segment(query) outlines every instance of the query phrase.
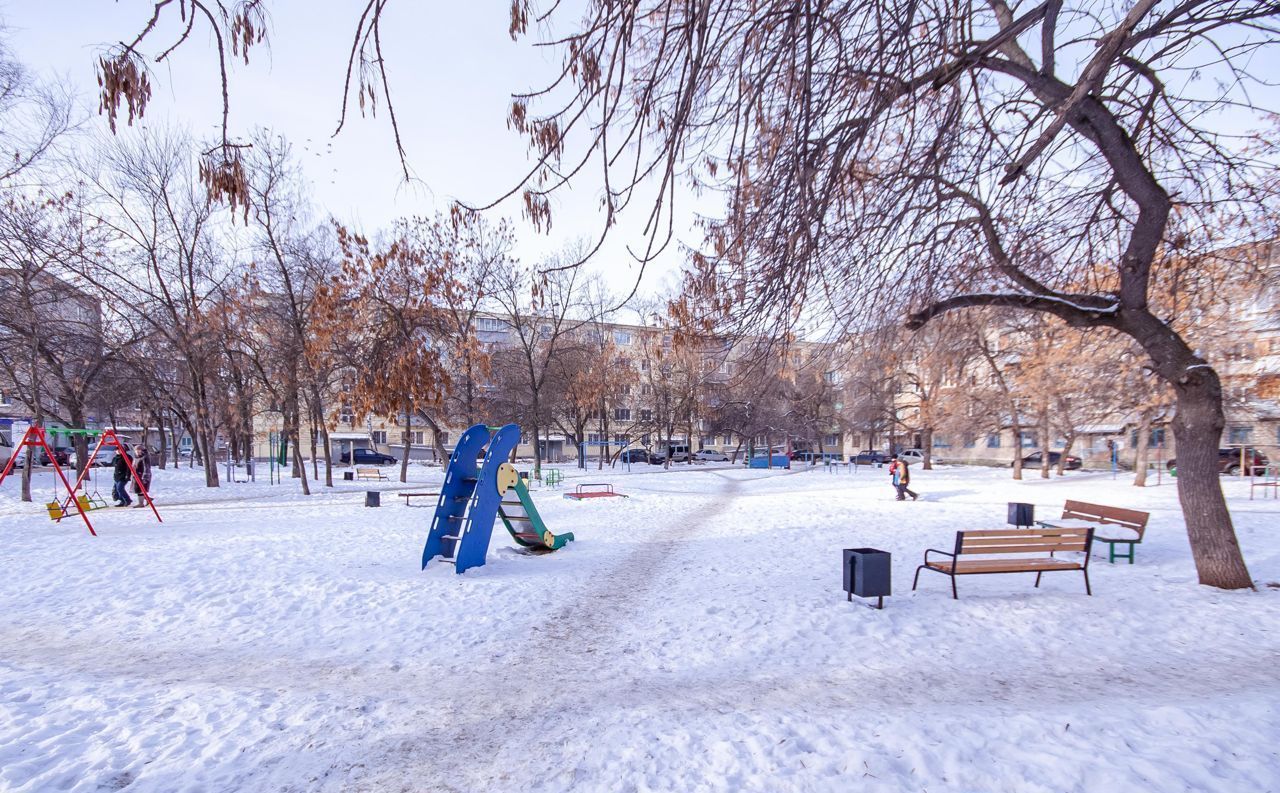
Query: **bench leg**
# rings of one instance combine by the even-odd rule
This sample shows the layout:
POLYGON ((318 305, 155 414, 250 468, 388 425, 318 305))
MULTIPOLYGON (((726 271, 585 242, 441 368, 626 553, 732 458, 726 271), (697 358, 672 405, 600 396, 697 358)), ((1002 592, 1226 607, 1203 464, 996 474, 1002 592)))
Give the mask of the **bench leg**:
POLYGON ((956 587, 956 576, 954 573, 950 575, 951 581, 951 586, 953 593, 953 600, 958 600, 958 595, 956 587))
POLYGON ((1082 569, 1086 590, 1087 595, 1092 596, 1091 588, 1089 580, 1087 567, 1082 569))
POLYGON ((918 584, 919 574, 926 566, 922 565, 917 567, 914 578, 913 582, 912 591, 916 591, 917 586, 918 584))
POLYGON ((1040 585, 1042 573, 1044 571, 1038 571, 1035 583, 1035 587, 1038 588, 1040 585))

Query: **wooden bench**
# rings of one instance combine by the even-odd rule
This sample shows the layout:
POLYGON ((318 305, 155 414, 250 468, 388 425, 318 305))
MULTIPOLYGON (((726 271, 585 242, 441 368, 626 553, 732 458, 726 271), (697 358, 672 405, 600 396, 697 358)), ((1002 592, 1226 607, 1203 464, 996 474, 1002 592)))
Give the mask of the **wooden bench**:
POLYGON ((406 506, 408 506, 412 498, 417 497, 437 497, 441 494, 438 492, 402 492, 397 494, 406 500, 405 501, 406 506))
POLYGON ((1035 586, 1039 588, 1042 572, 1079 571, 1083 573, 1087 594, 1092 595, 1087 570, 1094 529, 1015 529, 965 531, 957 532, 954 552, 926 549, 923 564, 917 568, 912 589, 916 589, 920 572, 927 569, 950 576, 954 600, 958 599, 956 576, 968 575, 1036 572, 1035 586), (1054 558, 1055 552, 1080 552, 1084 554, 1082 561, 1054 558), (961 559, 962 557, 1002 555, 1006 558, 961 559), (930 559, 931 552, 951 559, 930 559))
POLYGON ((356 468, 356 480, 389 481, 388 477, 379 469, 375 468, 356 468))
MULTIPOLYGON (((1117 558, 1127 558, 1130 564, 1134 564, 1135 546, 1142 541, 1149 518, 1149 513, 1140 511, 1076 501, 1066 500, 1061 518, 1113 526, 1117 529, 1133 533, 1127 536, 1117 536, 1112 532, 1108 532, 1109 536, 1095 536, 1095 541, 1108 543, 1109 562, 1114 563, 1117 558), (1117 553, 1116 545, 1127 545, 1127 553, 1117 553)), ((1054 527, 1054 521, 1038 521, 1042 527, 1054 527)))

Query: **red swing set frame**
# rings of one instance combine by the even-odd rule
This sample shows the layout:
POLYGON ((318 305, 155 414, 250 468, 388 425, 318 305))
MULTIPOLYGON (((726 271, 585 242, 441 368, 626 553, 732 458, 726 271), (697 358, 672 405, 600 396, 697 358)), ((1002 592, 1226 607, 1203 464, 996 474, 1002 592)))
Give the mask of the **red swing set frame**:
POLYGON ((142 497, 146 499, 158 522, 163 522, 153 501, 133 466, 125 446, 119 439, 114 429, 108 429, 103 431, 89 456, 86 464, 73 485, 69 484, 48 443, 43 427, 33 426, 28 428, 21 442, 15 445, 15 450, 0 476, 0 485, 13 469, 19 456, 26 447, 40 447, 44 449, 55 470, 56 475, 69 493, 62 505, 62 516, 55 518, 56 523, 68 514, 69 507, 74 504, 92 536, 97 535, 80 501, 76 498, 76 494, 87 476, 98 453, 104 445, 111 445, 125 461, 133 481, 142 497))

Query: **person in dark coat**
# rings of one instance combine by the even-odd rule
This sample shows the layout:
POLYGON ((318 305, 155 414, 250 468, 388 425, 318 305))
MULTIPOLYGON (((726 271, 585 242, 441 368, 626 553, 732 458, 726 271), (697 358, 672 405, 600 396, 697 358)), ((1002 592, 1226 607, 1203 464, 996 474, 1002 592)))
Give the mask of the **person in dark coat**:
POLYGON ((140 446, 134 448, 133 466, 136 476, 134 480, 134 491, 139 497, 133 507, 141 508, 146 506, 146 501, 142 495, 144 491, 150 496, 152 472, 149 456, 144 447, 140 446))
POLYGON ((130 476, 128 463, 123 453, 117 451, 113 465, 113 495, 116 506, 128 506, 133 502, 127 491, 127 486, 130 476))

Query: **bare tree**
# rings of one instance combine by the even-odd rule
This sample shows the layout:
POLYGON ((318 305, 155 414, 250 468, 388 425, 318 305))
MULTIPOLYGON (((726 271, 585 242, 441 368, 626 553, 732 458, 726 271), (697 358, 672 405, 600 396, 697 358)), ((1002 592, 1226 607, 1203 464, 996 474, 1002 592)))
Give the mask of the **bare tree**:
POLYGON ((876 2, 740 4, 725 0, 693 4, 655 1, 592 4, 580 29, 560 39, 573 98, 539 113, 537 101, 558 92, 517 98, 510 116, 542 159, 522 188, 528 213, 537 223, 550 221, 549 192, 561 188, 593 154, 606 182, 606 228, 617 210, 648 189, 652 251, 670 236, 673 183, 683 175, 725 191, 726 219, 708 224, 708 253, 695 258, 686 293, 715 318, 778 336, 815 302, 829 302, 845 322, 906 308, 913 329, 948 311, 977 306, 1048 312, 1077 327, 1111 327, 1135 339, 1178 397, 1179 493, 1201 583, 1230 589, 1252 586, 1217 479, 1215 450, 1223 425, 1220 382, 1214 369, 1150 306, 1152 269, 1160 262, 1214 245, 1203 231, 1214 214, 1246 215, 1260 207, 1259 187, 1273 170, 1211 121, 1220 107, 1251 111, 1249 67, 1278 42, 1274 3, 1207 0, 1070 5, 1052 0, 1014 10, 1002 0, 933 7, 876 2), (586 155, 568 145, 589 124, 586 155), (1176 75, 1192 68, 1211 78, 1193 82, 1176 75))
MULTIPOLYGON (((219 369, 224 355, 216 325, 221 307, 218 297, 234 271, 208 201, 190 178, 194 154, 189 140, 179 134, 147 130, 133 140, 102 147, 103 161, 82 166, 97 191, 96 218, 118 241, 110 261, 92 262, 80 274, 105 294, 104 307, 140 337, 150 337, 151 344, 136 347, 137 353, 147 349, 175 367, 167 374, 169 406, 190 433, 203 465, 207 487, 219 486, 216 456, 220 399, 219 369)), ((141 360, 136 365, 145 369, 153 361, 141 360)))
MULTIPOLYGON (((521 418, 521 425, 527 429, 535 447, 534 475, 540 478, 542 457, 538 442, 542 428, 550 425, 553 406, 548 399, 555 369, 551 362, 568 347, 574 345, 576 332, 586 322, 579 288, 588 277, 577 268, 556 270, 552 262, 550 271, 544 278, 524 269, 510 269, 495 274, 492 299, 505 327, 506 341, 495 348, 492 354, 495 375, 505 381, 509 408, 521 418)), ((558 261, 573 260, 574 251, 553 258, 558 261)))

